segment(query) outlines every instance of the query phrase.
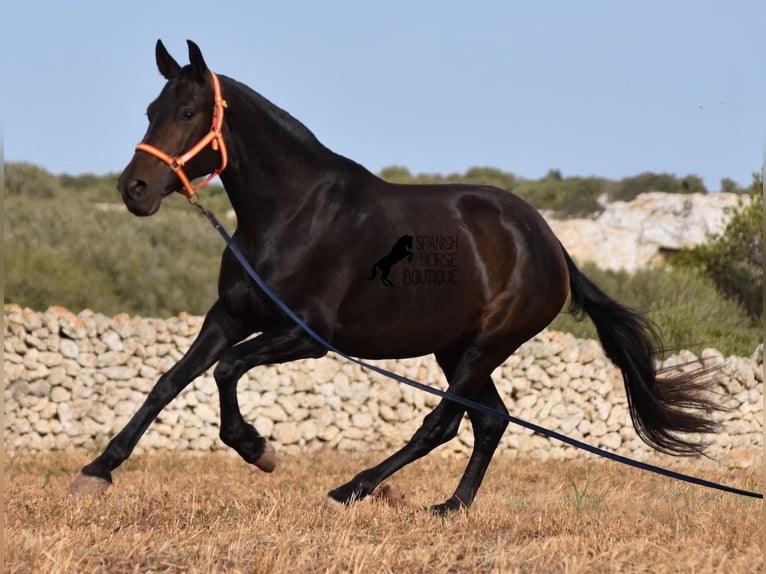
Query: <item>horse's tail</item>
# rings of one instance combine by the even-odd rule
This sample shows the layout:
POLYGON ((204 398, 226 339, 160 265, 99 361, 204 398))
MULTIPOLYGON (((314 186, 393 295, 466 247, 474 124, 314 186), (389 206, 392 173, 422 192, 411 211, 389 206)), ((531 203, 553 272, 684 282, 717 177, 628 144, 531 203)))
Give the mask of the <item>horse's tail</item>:
POLYGON ((605 354, 621 370, 627 394, 629 411, 634 427, 642 440, 659 451, 676 455, 702 454, 706 444, 678 437, 676 433, 710 433, 718 430, 718 425, 703 415, 722 408, 702 395, 709 384, 705 381, 711 370, 703 368, 670 376, 656 369, 655 362, 658 353, 662 353, 662 346, 655 326, 648 320, 629 308, 611 299, 577 268, 568 253, 564 251, 570 278, 570 311, 575 315, 587 314, 594 323, 605 354))
POLYGON ((377 267, 378 267, 377 263, 372 266, 371 275, 368 279, 368 280, 372 280, 375 279, 377 271, 377 267))

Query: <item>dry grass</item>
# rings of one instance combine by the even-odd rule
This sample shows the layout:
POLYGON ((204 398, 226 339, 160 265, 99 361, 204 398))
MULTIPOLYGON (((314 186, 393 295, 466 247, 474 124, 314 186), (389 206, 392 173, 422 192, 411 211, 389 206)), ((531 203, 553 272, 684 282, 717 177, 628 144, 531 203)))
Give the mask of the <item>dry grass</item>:
MULTIPOLYGON (((115 485, 106 495, 95 499, 72 499, 66 487, 86 459, 63 455, 27 456, 5 459, 5 572, 290 572, 366 573, 475 572, 653 572, 763 572, 763 555, 760 548, 763 528, 763 502, 711 491, 581 456, 577 461, 555 462, 513 461, 497 456, 473 509, 444 518, 432 516, 418 509, 450 495, 466 461, 432 456, 401 471, 392 481, 414 506, 395 509, 380 501, 366 500, 348 509, 324 505, 325 492, 381 456, 330 452, 282 458, 275 474, 263 474, 230 455, 199 455, 135 456, 115 473, 115 485)), ((760 469, 720 470, 690 467, 698 475, 760 491, 760 469)))

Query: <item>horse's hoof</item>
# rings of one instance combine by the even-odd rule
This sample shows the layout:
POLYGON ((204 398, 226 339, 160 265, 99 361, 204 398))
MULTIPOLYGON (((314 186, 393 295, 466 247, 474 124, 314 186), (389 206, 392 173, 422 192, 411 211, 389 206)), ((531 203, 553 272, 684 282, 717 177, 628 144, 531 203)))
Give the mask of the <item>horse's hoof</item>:
POLYGON ((264 452, 254 463, 259 469, 265 472, 270 473, 275 470, 277 462, 276 450, 270 442, 266 441, 264 452))
POLYGON ((78 496, 97 496, 106 492, 111 485, 109 481, 101 478, 80 473, 71 483, 68 490, 71 495, 78 496))

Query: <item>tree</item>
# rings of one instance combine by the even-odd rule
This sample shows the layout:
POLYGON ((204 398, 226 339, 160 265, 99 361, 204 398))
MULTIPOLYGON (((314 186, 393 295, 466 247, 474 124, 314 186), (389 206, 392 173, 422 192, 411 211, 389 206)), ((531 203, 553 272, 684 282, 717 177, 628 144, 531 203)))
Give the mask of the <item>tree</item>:
POLYGON ((746 191, 743 188, 739 186, 739 184, 730 178, 726 177, 721 179, 720 186, 720 192, 725 193, 742 193, 746 191))
POLYGON ((403 166, 396 165, 383 168, 378 175, 385 180, 392 183, 409 183, 413 177, 409 169, 403 166))
POLYGON ((760 319, 763 315, 763 281, 764 277, 763 260, 763 181, 761 175, 757 173, 753 175, 753 181, 745 197, 741 198, 738 206, 730 211, 731 216, 724 231, 714 236, 706 243, 683 253, 677 260, 680 264, 699 268, 717 287, 723 294, 738 301, 753 319, 760 319))
POLYGON ((562 181, 563 179, 562 172, 558 169, 552 168, 549 169, 544 178, 545 180, 562 181))

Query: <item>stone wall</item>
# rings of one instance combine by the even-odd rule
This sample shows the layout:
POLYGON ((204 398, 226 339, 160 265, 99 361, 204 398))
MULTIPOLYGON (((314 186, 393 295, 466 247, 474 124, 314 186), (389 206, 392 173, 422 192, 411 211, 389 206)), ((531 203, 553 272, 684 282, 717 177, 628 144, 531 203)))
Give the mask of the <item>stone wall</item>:
MULTIPOLYGON (((112 318, 86 311, 77 316, 58 307, 41 314, 6 304, 4 316, 5 445, 6 453, 71 449, 90 451, 99 448, 130 419, 160 374, 169 369, 185 352, 202 323, 199 317, 183 316, 162 320, 121 315, 112 318)), ((347 450, 392 449, 403 445, 438 399, 368 371, 333 356, 259 368, 244 376, 238 387, 242 414, 284 452, 323 448, 347 450)), ((577 339, 567 334, 545 331, 530 341, 495 371, 494 378, 511 413, 523 419, 625 455, 646 458, 654 453, 637 439, 627 412, 625 393, 619 372, 606 360, 597 342, 577 339)), ((760 458, 763 434, 762 345, 750 358, 723 358, 713 350, 702 351, 704 364, 725 362, 717 385, 723 401, 731 410, 721 416, 726 430, 713 438, 712 455, 724 459, 760 458)), ((212 372, 204 373, 163 411, 139 443, 138 451, 161 449, 204 451, 225 448, 218 438, 218 397, 212 372)), ((575 450, 512 425, 503 438, 500 449, 511 455, 530 454, 540 459, 576 456, 575 450)), ((382 366, 425 383, 444 387, 442 374, 431 357, 406 360, 376 361, 382 366)), ((469 422, 465 420, 458 437, 442 449, 446 452, 469 452, 473 440, 469 422)), ((684 352, 670 360, 677 364, 697 359, 690 353, 684 352)))

